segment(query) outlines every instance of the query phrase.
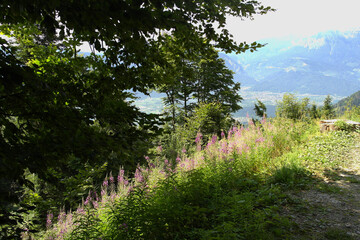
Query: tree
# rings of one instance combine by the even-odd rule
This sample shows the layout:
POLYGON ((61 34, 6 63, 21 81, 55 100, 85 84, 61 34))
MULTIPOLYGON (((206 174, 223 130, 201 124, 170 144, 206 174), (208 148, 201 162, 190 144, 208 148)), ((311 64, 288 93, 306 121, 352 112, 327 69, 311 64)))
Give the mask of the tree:
POLYGON ((257 99, 257 103, 255 103, 254 109, 256 116, 258 116, 260 118, 267 117, 266 111, 267 109, 264 103, 257 99))
POLYGON ((241 109, 240 103, 242 99, 238 92, 239 92, 240 88, 240 83, 235 83, 233 80, 233 75, 234 73, 225 66, 225 61, 218 56, 218 52, 211 48, 206 55, 202 56, 198 64, 199 66, 199 71, 198 76, 196 80, 194 93, 194 97, 198 103, 206 103, 217 102, 222 104, 222 105, 228 113, 235 112, 241 109))
MULTIPOLYGON (((93 169, 106 162, 111 166, 126 164, 130 168, 139 161, 140 151, 134 150, 149 142, 150 135, 156 132, 159 122, 154 115, 146 115, 131 104, 129 90, 147 93, 148 89, 153 88, 158 84, 166 84, 154 69, 167 63, 166 55, 159 50, 159 45, 166 41, 162 33, 166 31, 183 43, 184 49, 198 49, 203 46, 203 39, 210 45, 227 52, 233 51, 238 53, 259 48, 260 44, 235 43, 225 26, 227 14, 242 17, 250 17, 268 12, 270 8, 264 7, 257 1, 235 1, 231 2, 217 1, 206 2, 202 1, 126 1, 123 0, 102 2, 92 1, 28 0, 5 0, 0 2, 1 32, 15 33, 16 44, 11 44, 12 38, 0 41, 0 71, 1 157, 1 220, 13 227, 13 212, 7 206, 14 206, 19 202, 16 193, 26 181, 23 174, 27 168, 47 182, 52 182, 58 191, 62 193, 61 180, 63 174, 77 176, 81 168, 87 164, 93 169), (80 43, 88 41, 94 50, 103 51, 103 58, 92 54, 88 57, 78 58, 77 53, 80 43), (42 35, 41 39, 35 39, 35 35, 42 35), (37 26, 36 32, 31 26, 37 26), (220 30, 215 32, 215 25, 220 30)), ((0 236, 4 239, 10 235, 19 236, 19 229, 14 228, 13 232, 0 236)))
POLYGON ((276 112, 276 116, 281 117, 293 119, 300 119, 301 114, 300 113, 300 104, 298 100, 295 96, 294 94, 289 94, 287 93, 283 95, 283 97, 282 101, 278 102, 277 105, 276 112))
POLYGON ((233 82, 233 72, 226 68, 224 60, 218 57, 218 52, 212 47, 207 45, 205 40, 201 41, 203 45, 200 50, 195 49, 185 50, 182 43, 172 36, 166 35, 167 41, 163 44, 161 49, 167 56, 167 65, 157 67, 157 71, 165 73, 166 83, 158 86, 157 91, 166 93, 166 97, 164 103, 171 112, 173 129, 175 129, 175 122, 184 124, 184 119, 191 115, 194 109, 201 103, 219 102, 228 113, 234 112, 242 108, 238 105, 242 99, 238 93, 241 84, 233 82))
POLYGON ((229 129, 233 125, 234 121, 227 110, 223 108, 222 104, 215 102, 207 103, 203 102, 205 103, 201 103, 196 107, 194 112, 187 122, 185 129, 187 129, 187 140, 194 140, 198 132, 201 132, 204 137, 208 139, 213 135, 221 136, 221 132, 229 129))
MULTIPOLYGON (((112 79, 101 56, 91 55, 87 57, 74 57, 72 49, 65 48, 72 43, 64 38, 60 46, 50 42, 46 44, 38 42, 37 37, 43 33, 35 26, 12 26, 12 29, 3 24, 1 31, 16 39, 17 47, 2 53, 6 56, 5 60, 12 56, 12 62, 1 62, 10 71, 2 72, 0 107, 1 121, 1 182, 1 218, 20 218, 26 206, 15 208, 13 202, 21 198, 14 193, 20 192, 25 183, 27 188, 32 188, 32 184, 24 176, 24 172, 36 173, 45 186, 38 194, 40 194, 37 208, 42 219, 52 205, 57 208, 64 206, 68 209, 76 207, 80 199, 104 177, 106 171, 117 170, 121 163, 130 169, 135 167, 145 153, 141 148, 145 145, 151 134, 148 130, 155 132, 157 127, 153 128, 155 122, 150 122, 147 116, 140 112, 126 100, 132 96, 118 88, 111 88, 112 79), (17 76, 13 74, 14 66, 17 66, 17 76)), ((17 227, 12 221, 6 228, 17 227)), ((9 230, 8 235, 17 233, 9 230)))
POLYGON ((324 101, 322 109, 322 116, 326 118, 331 118, 335 116, 335 111, 333 106, 331 102, 332 102, 332 97, 330 95, 326 95, 328 96, 324 99, 324 101))
POLYGON ((283 97, 282 101, 278 102, 277 105, 276 112, 276 116, 279 117, 294 119, 294 120, 298 119, 302 119, 303 120, 308 118, 310 113, 308 112, 310 111, 308 106, 309 104, 309 98, 298 99, 294 94, 285 93, 283 97))
POLYGON ((310 110, 310 116, 312 119, 316 119, 319 118, 319 112, 317 107, 315 103, 312 103, 310 110))

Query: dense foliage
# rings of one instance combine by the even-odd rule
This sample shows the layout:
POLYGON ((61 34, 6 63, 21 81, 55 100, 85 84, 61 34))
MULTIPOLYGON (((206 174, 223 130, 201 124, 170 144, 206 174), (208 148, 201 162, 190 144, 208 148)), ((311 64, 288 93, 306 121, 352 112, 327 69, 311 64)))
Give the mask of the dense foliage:
POLYGON ((327 95, 324 100, 323 106, 317 107, 315 103, 314 103, 309 106, 309 98, 306 97, 302 99, 298 99, 294 94, 289 93, 285 93, 281 101, 277 102, 276 113, 277 117, 287 118, 295 120, 316 119, 321 117, 322 118, 330 119, 335 117, 335 109, 332 103, 332 99, 330 95, 327 95))
POLYGON ((109 176, 104 180, 100 194, 92 192, 79 208, 73 212, 61 212, 57 219, 51 212, 48 216, 48 229, 41 238, 46 239, 208 239, 288 239, 294 226, 286 216, 278 214, 280 210, 290 199, 283 191, 287 189, 305 188, 306 184, 312 182, 311 178, 325 169, 337 168, 342 165, 343 154, 349 150, 354 142, 354 135, 347 132, 338 132, 326 134, 319 134, 316 124, 281 119, 270 122, 263 120, 260 127, 250 123, 248 128, 233 127, 220 139, 215 136, 204 146, 200 135, 195 139, 197 146, 193 155, 183 150, 174 161, 165 157, 163 150, 159 145, 157 158, 147 158, 148 162, 145 166, 139 166, 132 179, 121 169, 117 177, 109 176))
POLYGON ((261 128, 252 125, 248 128, 233 127, 219 140, 215 134, 206 145, 202 145, 202 140, 199 135, 195 140, 197 145, 194 153, 190 154, 186 151, 179 152, 177 159, 168 159, 160 146, 158 150, 158 156, 153 159, 148 159, 148 164, 137 169, 133 179, 126 178, 122 169, 116 178, 110 176, 104 180, 101 196, 91 193, 86 201, 75 212, 61 215, 59 225, 52 226, 49 221, 49 230, 45 235, 50 238, 83 239, 87 235, 92 238, 121 239, 201 239, 217 238, 224 239, 231 237, 240 238, 264 238, 283 235, 281 227, 272 228, 273 224, 280 222, 286 224, 286 220, 276 216, 275 209, 269 207, 281 198, 278 188, 263 185, 267 175, 276 170, 280 166, 277 158, 295 146, 303 129, 300 123, 296 128, 290 124, 268 123, 264 121, 261 128), (275 215, 268 215, 263 212, 274 213, 275 215))
POLYGON ((204 39, 201 49, 189 51, 185 49, 182 42, 169 36, 165 36, 167 40, 161 48, 168 60, 170 64, 166 66, 158 66, 157 69, 161 77, 166 77, 162 84, 157 86, 155 90, 167 94, 164 99, 165 109, 165 114, 172 118, 172 128, 175 129, 177 125, 181 125, 185 122, 187 117, 191 116, 194 110, 199 104, 215 102, 221 104, 223 109, 228 113, 234 112, 242 108, 239 105, 242 99, 239 95, 240 83, 233 82, 233 72, 226 68, 224 59, 219 58, 218 52, 213 47, 209 47, 204 39))
POLYGON ((360 106, 360 91, 357 91, 351 95, 341 100, 335 104, 334 105, 335 110, 336 108, 336 113, 338 114, 342 114, 347 110, 350 108, 360 106))
POLYGON ((258 1, 131 1, 116 0, 103 2, 95 1, 26 0, 12 1, 5 0, 0 2, 1 32, 9 37, 0 39, 0 71, 1 175, 0 214, 2 239, 18 237, 23 229, 37 230, 35 221, 27 221, 24 215, 36 207, 35 215, 41 219, 50 205, 57 209, 63 203, 67 209, 73 206, 105 173, 121 165, 129 169, 135 169, 138 163, 144 160, 143 155, 151 143, 152 136, 158 134, 160 122, 157 116, 144 114, 131 104, 132 92, 139 91, 143 93, 159 85, 166 84, 166 73, 157 71, 158 66, 169 66, 176 51, 162 51, 161 47, 167 42, 167 36, 171 36, 180 41, 185 52, 197 52, 204 47, 210 52, 215 48, 228 52, 233 51, 238 53, 256 49, 260 44, 235 43, 225 26, 227 14, 245 18, 268 12, 270 8, 262 6, 258 1), (79 57, 78 53, 81 42, 88 42, 94 52, 89 56, 79 57))

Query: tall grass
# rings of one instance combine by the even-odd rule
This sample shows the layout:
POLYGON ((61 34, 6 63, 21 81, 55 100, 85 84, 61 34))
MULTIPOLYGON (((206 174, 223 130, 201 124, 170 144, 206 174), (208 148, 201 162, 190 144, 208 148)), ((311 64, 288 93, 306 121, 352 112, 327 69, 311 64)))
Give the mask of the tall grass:
POLYGON ((91 192, 77 210, 68 213, 62 212, 55 220, 50 212, 47 220, 48 230, 42 235, 42 239, 264 239, 285 238, 291 223, 285 218, 277 215, 277 208, 285 196, 282 193, 281 183, 295 181, 305 174, 301 162, 284 154, 295 148, 317 130, 316 125, 282 119, 270 122, 263 120, 261 124, 255 125, 251 122, 248 127, 233 127, 219 139, 215 136, 207 143, 202 143, 200 133, 195 140, 196 152, 190 156, 183 150, 176 159, 165 159, 161 154, 162 147, 158 147, 159 155, 155 160, 147 157, 148 166, 138 166, 133 178, 129 180, 122 169, 116 178, 110 175, 103 181, 101 193, 91 192))

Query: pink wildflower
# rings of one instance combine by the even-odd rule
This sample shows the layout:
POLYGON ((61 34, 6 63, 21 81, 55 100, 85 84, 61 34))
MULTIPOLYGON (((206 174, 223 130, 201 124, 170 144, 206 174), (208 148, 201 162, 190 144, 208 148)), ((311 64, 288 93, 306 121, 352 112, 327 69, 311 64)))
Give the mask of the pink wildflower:
POLYGON ((108 186, 108 181, 106 180, 105 179, 102 185, 105 186, 103 187, 108 186))
POLYGON ((49 213, 47 216, 46 226, 49 228, 50 227, 52 223, 53 215, 52 213, 49 213))
POLYGON ((198 132, 195 140, 195 144, 196 142, 197 144, 201 142, 203 135, 199 132, 198 132))
POLYGON ((122 184, 124 181, 124 171, 125 170, 121 169, 119 170, 119 174, 117 178, 118 182, 118 184, 122 184))
POLYGON ((92 203, 95 209, 99 208, 98 207, 98 202, 96 201, 92 201, 92 203))
POLYGON ((225 134, 222 130, 221 133, 221 138, 225 138, 225 134))
POLYGON ((114 183, 114 177, 112 176, 110 176, 109 181, 110 179, 110 183, 114 183))
POLYGON ((79 207, 76 212, 79 214, 84 215, 85 215, 85 212, 83 208, 81 207, 79 207))
POLYGON ((138 182, 143 182, 144 180, 144 179, 141 172, 140 168, 138 167, 135 172, 135 180, 138 182))
POLYGON ((85 203, 84 201, 84 205, 87 205, 91 199, 90 193, 87 197, 85 203))

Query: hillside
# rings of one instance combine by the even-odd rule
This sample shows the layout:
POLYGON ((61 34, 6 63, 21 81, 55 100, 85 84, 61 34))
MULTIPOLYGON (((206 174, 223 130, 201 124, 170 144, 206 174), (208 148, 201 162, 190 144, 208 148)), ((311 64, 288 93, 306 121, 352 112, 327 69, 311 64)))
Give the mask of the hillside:
POLYGON ((360 91, 358 91, 347 97, 341 100, 337 103, 334 106, 339 113, 343 113, 346 109, 348 107, 360 106, 360 91))

